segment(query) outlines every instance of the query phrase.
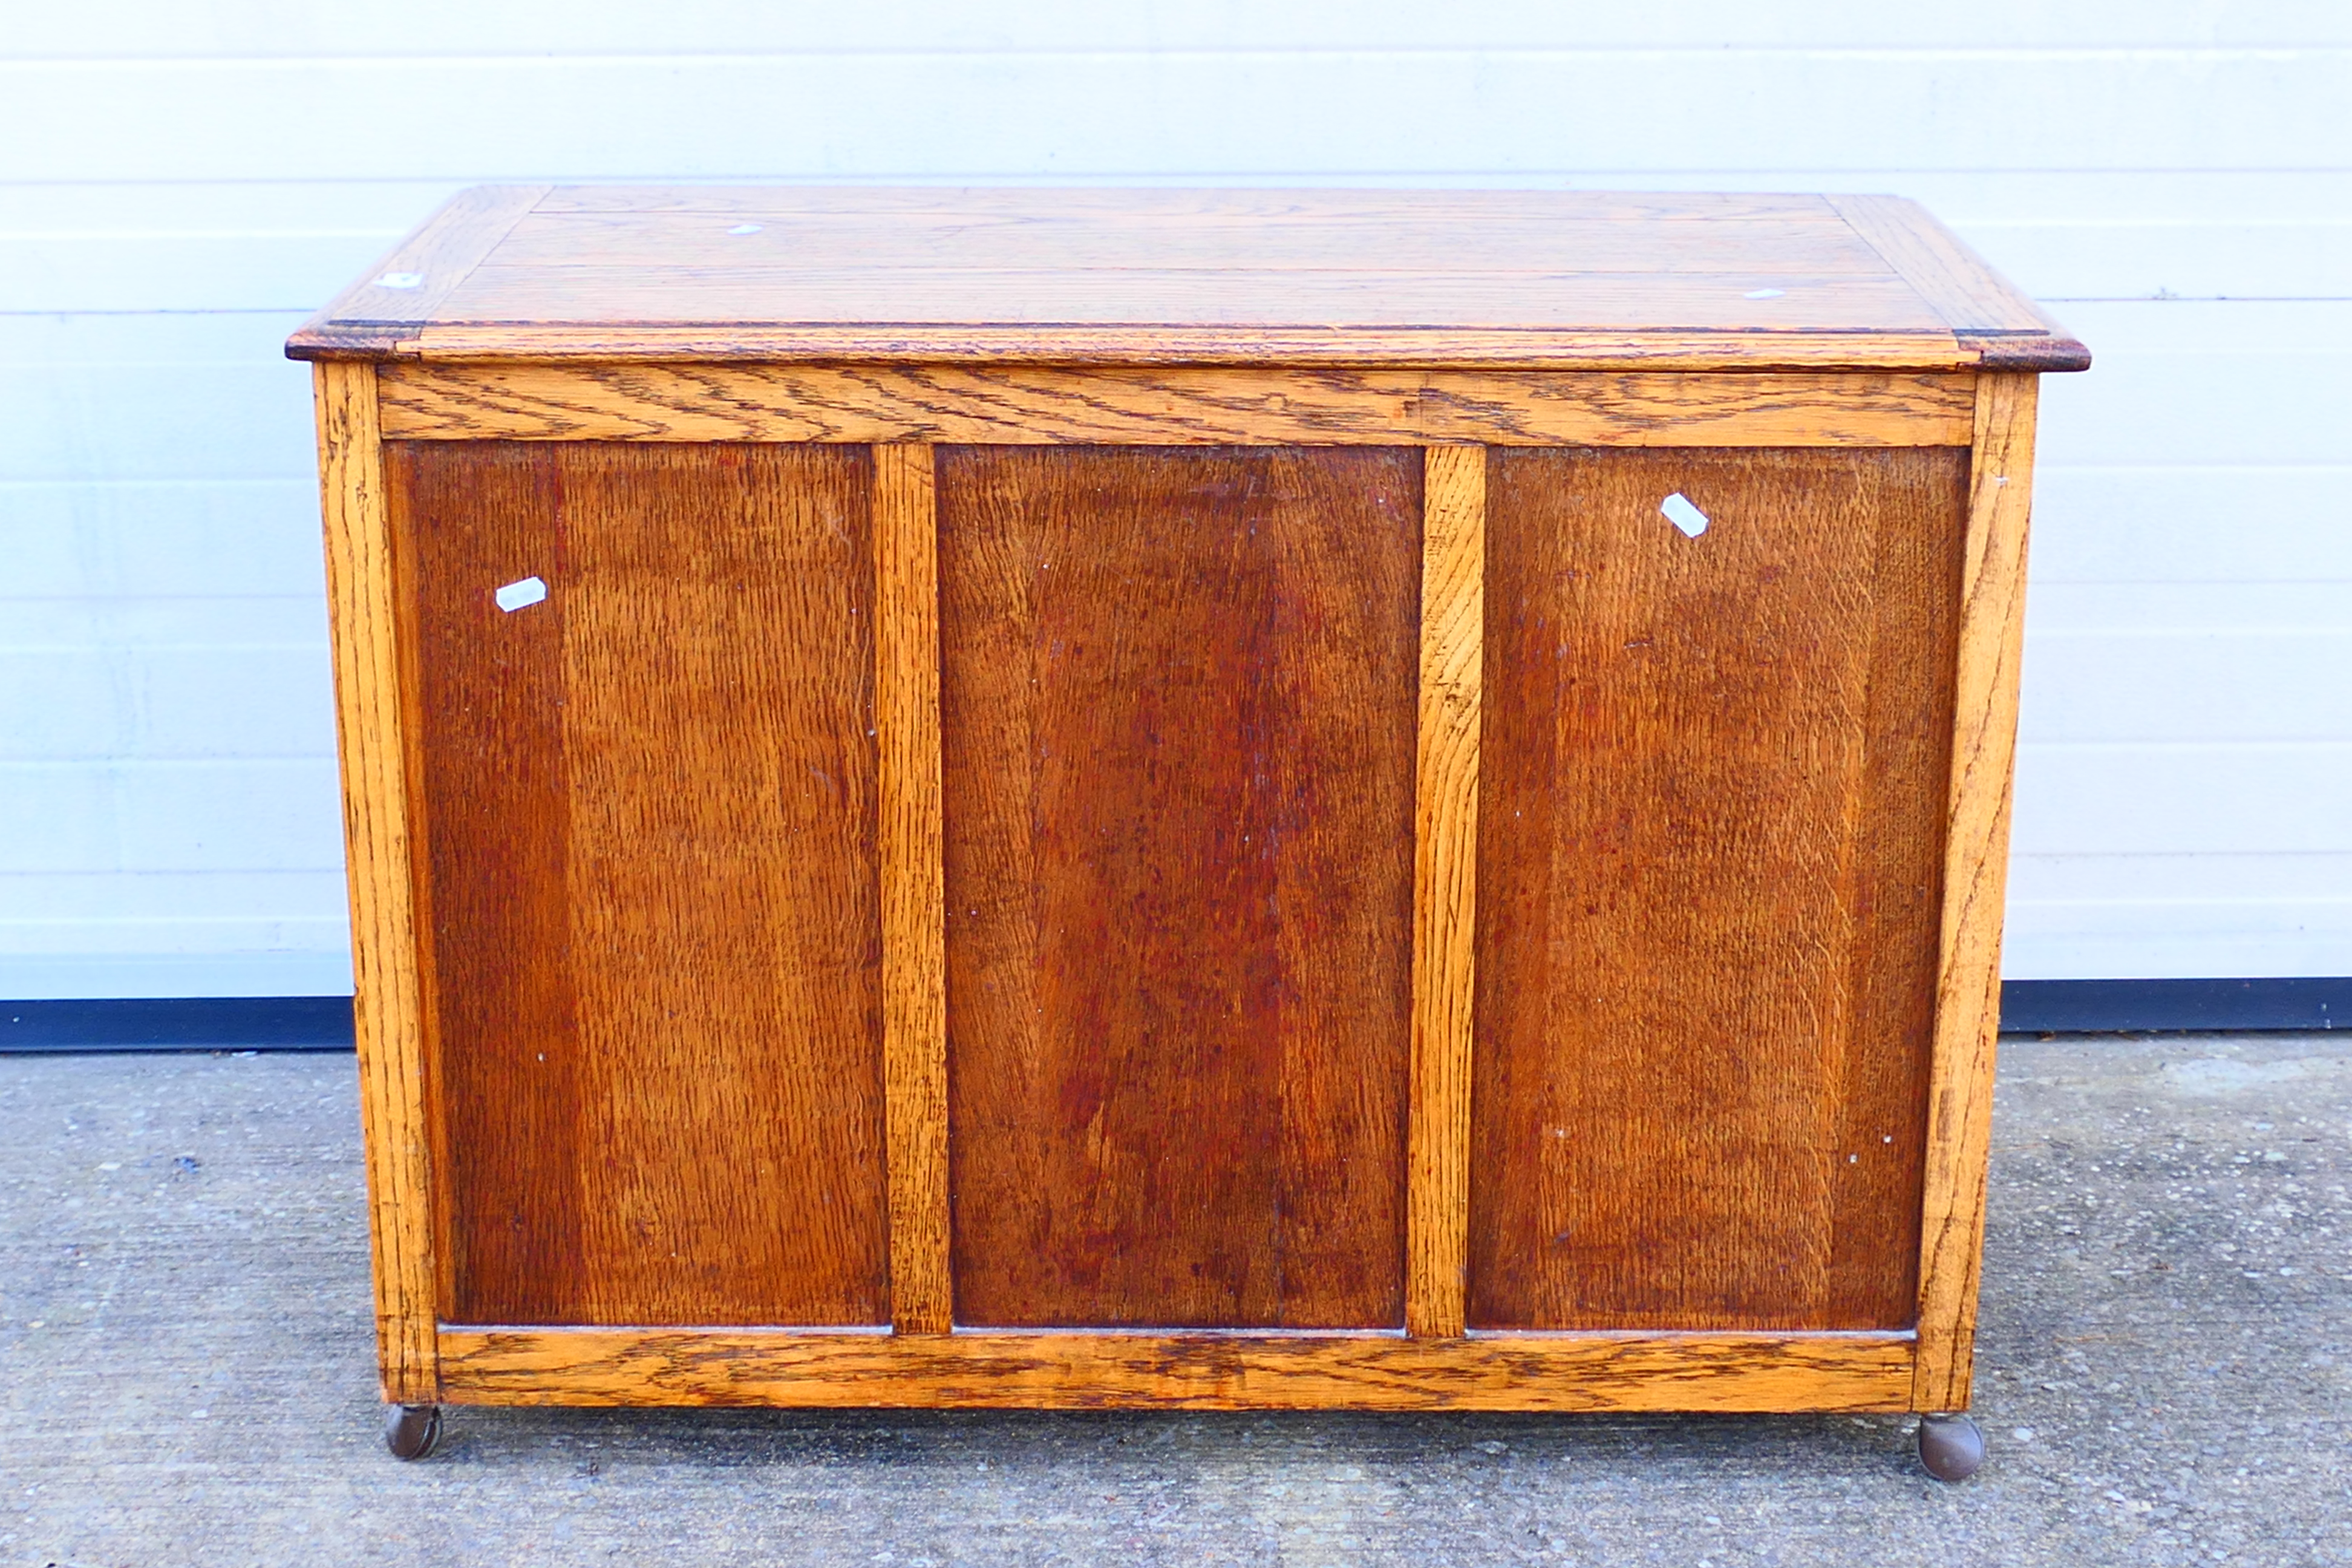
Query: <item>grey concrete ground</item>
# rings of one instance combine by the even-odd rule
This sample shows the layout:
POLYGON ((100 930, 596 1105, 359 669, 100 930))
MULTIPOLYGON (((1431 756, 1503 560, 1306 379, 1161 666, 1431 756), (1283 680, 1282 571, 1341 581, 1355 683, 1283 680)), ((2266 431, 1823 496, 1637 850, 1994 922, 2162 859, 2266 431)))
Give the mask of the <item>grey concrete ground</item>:
POLYGON ((1979 1405, 1994 1458, 1976 1481, 1947 1489, 1916 1472, 1899 1418, 1611 1418, 457 1412, 438 1458, 405 1467, 383 1453, 374 1417, 352 1064, 330 1057, 0 1058, 0 1564, 803 1563, 1401 1563, 2105 1564, 2352 1563, 2352 1043, 2327 1037, 2008 1042, 1999 1102, 1979 1405))

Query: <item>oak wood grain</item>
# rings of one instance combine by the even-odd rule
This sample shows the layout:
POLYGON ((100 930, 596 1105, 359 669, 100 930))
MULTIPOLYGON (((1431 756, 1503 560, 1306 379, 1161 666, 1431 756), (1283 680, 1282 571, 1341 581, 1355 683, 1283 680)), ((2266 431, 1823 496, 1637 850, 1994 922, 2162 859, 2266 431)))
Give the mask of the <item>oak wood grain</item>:
MULTIPOLYGON (((484 361, 934 363, 968 362, 1078 366, 1200 365, 1355 368, 1646 369, 1690 372, 1855 371, 1884 372, 1975 370, 1985 352, 1945 330, 1774 332, 1672 327, 1470 327, 1120 324, 1053 326, 904 322, 827 324, 740 322, 624 325, 485 322, 430 326, 371 344, 364 328, 334 329, 340 338, 303 332, 289 341, 289 356, 461 363, 484 361)), ((2031 352, 2022 339, 2008 351, 2012 356, 2031 352)))
POLYGON ((386 1400, 427 1404, 437 1397, 435 1261, 431 1221, 433 1173, 427 1117, 412 828, 405 776, 407 749, 397 631, 399 594, 377 423, 375 373, 372 365, 320 365, 313 377, 354 968, 354 1009, 381 1390, 386 1400))
POLYGON ((1470 1175, 1469 1129, 1475 996, 1475 949, 1487 454, 1484 447, 1435 447, 1425 450, 1420 627, 1420 676, 1416 752, 1412 1022, 1408 1152, 1406 1326, 1415 1336, 1452 1336, 1463 1333, 1470 1175))
POLYGON ((1629 446, 1966 446, 1973 437, 1974 382, 1970 375, 1878 374, 1710 376, 1680 374, 1366 372, 1191 369, 1105 370, 942 365, 402 364, 384 367, 382 396, 386 432, 403 437, 627 440, 1219 444, 1393 444, 1422 441, 1629 446))
POLYGON ((1404 1110, 1410 1018, 1412 791, 1421 458, 1413 449, 948 447, 938 451, 955 1279, 958 1321, 994 1326, 1395 1326, 1402 1315, 1404 1110))
POLYGON ((1469 1322, 1490 1328, 1901 1328, 1911 1321, 1937 922, 1948 670, 1966 498, 1963 455, 1954 450, 1646 452, 1507 449, 1492 454, 1481 844, 1469 1322), (1712 521, 1688 539, 1659 510, 1679 491, 1712 521))
POLYGON ((820 276, 845 269, 914 276, 965 271, 1326 271, 1349 276, 1457 274, 1477 278, 1527 274, 1670 274, 1881 278, 1891 275, 1890 264, 1824 205, 1795 222, 1784 216, 1647 223, 1627 209, 1605 216, 1559 211, 1480 192, 1466 204, 1444 203, 1445 221, 1430 221, 1421 203, 1312 212, 1267 205, 1223 211, 1196 200, 1172 210, 1133 210, 1112 220, 1104 210, 965 212, 945 224, 936 209, 761 212, 757 228, 740 233, 739 215, 678 211, 587 214, 545 209, 521 220, 499 247, 503 268, 571 267, 587 254, 600 266, 820 276))
POLYGON ((1987 374, 1979 385, 1978 439, 1972 454, 1948 776, 1948 814, 1928 1107, 1917 1323, 1921 1344, 1914 1405, 1922 1410, 1961 1410, 1969 1404, 1999 1014, 2000 945, 2013 777, 2038 382, 2031 375, 1987 374))
POLYGON ((1424 1341, 1394 1336, 960 1332, 951 1336, 464 1328, 441 1331, 446 1399, 458 1404, 902 1407, 1621 1411, 1902 1410, 1909 1394, 1913 1348, 1909 1333, 1499 1336, 1424 1341))
POLYGON ((877 715, 879 741, 882 970, 887 1113, 892 1322, 900 1332, 947 1332, 952 1322, 949 1213, 947 1067, 935 496, 932 448, 918 445, 884 445, 875 448, 875 542, 877 566, 877 715))
POLYGON ((1500 328, 1647 329, 1795 335, 1822 331, 1918 332, 1946 329, 1935 309, 1894 274, 1802 277, 1761 269, 1696 273, 1391 271, 1125 267, 1096 268, 894 268, 882 262, 824 268, 612 264, 586 254, 560 268, 500 265, 495 256, 469 271, 440 310, 438 327, 528 321, 551 327, 625 321, 784 325, 805 322, 995 326, 1211 326, 1244 323, 1272 329, 1404 328, 1430 331, 1500 328))
POLYGON ((2015 359, 2018 368, 2076 372, 2089 367, 2089 352, 1916 203, 1892 196, 1847 195, 1827 197, 1831 205, 1945 321, 1963 343, 1978 350, 1980 363, 1990 369, 2015 359))
POLYGON ((542 1322, 878 1324, 888 1318, 881 1052, 869 455, 858 448, 625 447, 396 442, 386 447, 392 512, 412 558, 421 686, 421 792, 429 875, 434 1082, 445 1136, 443 1296, 447 1315, 542 1322), (505 613, 490 591, 530 575, 546 583, 545 601, 505 613))
POLYGON ((514 1321, 571 1321, 581 1302, 582 1184, 565 1155, 583 1137, 577 1012, 570 972, 570 786, 564 735, 562 601, 490 622, 492 588, 526 575, 546 575, 562 502, 562 448, 443 447, 393 442, 386 447, 386 481, 400 582, 410 805, 418 845, 416 890, 427 1100, 435 1168, 444 1174, 432 1192, 436 1299, 444 1319, 483 1300, 514 1321), (496 783, 479 792, 453 770, 473 758, 489 763, 496 783), (478 1010, 495 1033, 488 1042, 463 1008, 478 1010), (501 808, 522 818, 512 829, 495 819, 501 808), (546 1152, 514 1164, 505 1151, 546 1152), (494 642, 468 635, 495 624, 494 642), (488 1183, 469 1169, 488 1159, 488 1183), (473 1280, 499 1281, 478 1297, 473 1280))
MULTIPOLYGON (((549 191, 481 253, 467 239, 467 268, 428 309, 355 299, 333 309, 289 343, 297 356, 816 360, 1575 366, 1969 368, 1989 355, 2021 369, 2079 365, 2084 353, 1916 208, 1884 198, 1750 197, 1564 192, 780 191, 715 194, 641 189, 625 194, 549 191)), ((414 243, 425 247, 481 228, 471 193, 414 243)))
POLYGON ((465 276, 506 238, 551 186, 478 186, 460 193, 302 328, 299 336, 326 342, 344 340, 363 343, 388 343, 413 337, 416 327, 434 316, 465 276), (413 279, 395 287, 386 279, 413 279))

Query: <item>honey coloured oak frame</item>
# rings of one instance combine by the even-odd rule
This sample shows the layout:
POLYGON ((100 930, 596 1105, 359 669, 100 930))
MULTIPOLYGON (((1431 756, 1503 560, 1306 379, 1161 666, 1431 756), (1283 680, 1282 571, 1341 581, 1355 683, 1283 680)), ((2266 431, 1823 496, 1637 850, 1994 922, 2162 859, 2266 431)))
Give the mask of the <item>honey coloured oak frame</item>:
POLYGON ((1417 1409, 1949 1410, 1967 1406, 1982 1223, 2037 378, 2021 373, 1489 373, 613 364, 326 363, 316 365, 323 501, 355 952, 356 1014, 383 1391, 396 1402, 1417 1409), (942 938, 940 591, 933 444, 1422 446, 1423 456, 1403 1327, 1402 1331, 956 1331, 950 1250, 946 967, 942 938), (1933 1016, 1915 1326, 1865 1331, 1482 1332, 1465 1330, 1482 660, 1486 617, 1487 447, 1964 447, 1969 451, 1933 1016), (436 1179, 414 726, 416 654, 385 486, 384 441, 841 442, 871 447, 881 994, 889 1289, 887 1327, 839 1330, 471 1324, 445 1321, 431 1198, 436 1179))

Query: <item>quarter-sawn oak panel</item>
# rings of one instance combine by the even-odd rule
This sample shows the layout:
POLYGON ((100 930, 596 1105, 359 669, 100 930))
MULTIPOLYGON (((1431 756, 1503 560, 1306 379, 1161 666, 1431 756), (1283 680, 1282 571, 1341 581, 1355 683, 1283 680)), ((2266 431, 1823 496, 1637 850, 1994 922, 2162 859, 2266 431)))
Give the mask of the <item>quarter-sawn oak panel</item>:
POLYGON ((385 468, 413 588, 417 746, 429 896, 427 995, 445 1317, 460 1321, 595 1324, 872 1324, 888 1321, 879 1027, 869 454, 859 448, 389 443, 385 468), (548 584, 544 602, 502 613, 492 590, 533 574, 548 584))
POLYGON ((1402 1320, 1422 454, 1417 449, 940 447, 938 459, 953 1240, 957 1321, 993 1326, 1396 1326, 1402 1320))
POLYGON ((1475 1329, 1893 1329, 1913 1321, 1959 564, 1969 482, 1966 449, 1647 451, 1496 450, 1490 481, 1469 1322, 1475 1329), (1698 538, 1685 537, 1659 510, 1678 491, 1711 520, 1698 538))

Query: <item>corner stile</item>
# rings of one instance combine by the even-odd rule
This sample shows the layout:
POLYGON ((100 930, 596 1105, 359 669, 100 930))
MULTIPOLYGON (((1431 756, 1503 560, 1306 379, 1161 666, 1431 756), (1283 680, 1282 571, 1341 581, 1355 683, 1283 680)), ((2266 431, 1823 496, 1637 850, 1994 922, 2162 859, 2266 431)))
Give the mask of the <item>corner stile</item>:
POLYGON ((383 1394, 388 1400, 411 1404, 434 1402, 439 1394, 422 1033, 422 996, 412 861, 414 843, 404 775, 405 758, 393 542, 381 451, 375 365, 321 362, 315 375, 324 534, 354 959, 354 1009, 383 1394))
POLYGON ((2018 710, 2037 382, 2032 374, 1985 374, 1979 378, 1955 682, 1955 717, 1945 853, 1942 920, 1927 1119, 1914 1407, 1925 1411, 1963 1410, 1969 1402, 2000 1002, 2000 963, 2018 710))

